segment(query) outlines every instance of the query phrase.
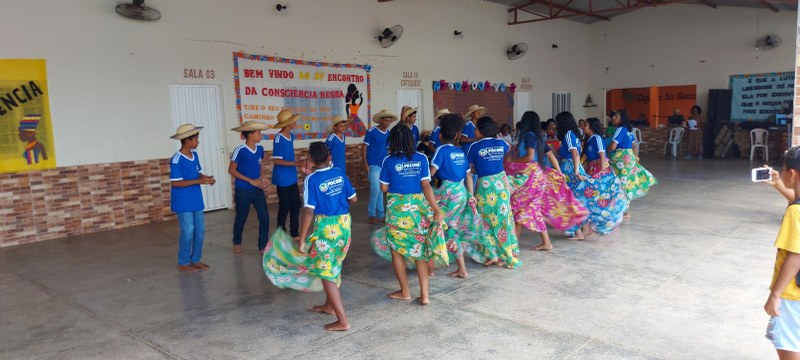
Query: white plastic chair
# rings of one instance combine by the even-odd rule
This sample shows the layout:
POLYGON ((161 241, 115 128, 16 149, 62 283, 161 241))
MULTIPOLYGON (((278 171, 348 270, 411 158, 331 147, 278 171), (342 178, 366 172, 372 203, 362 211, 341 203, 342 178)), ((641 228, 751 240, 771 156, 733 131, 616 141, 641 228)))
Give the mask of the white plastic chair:
POLYGON ((671 145, 671 155, 676 158, 677 158, 680 151, 680 144, 684 130, 682 127, 676 127, 670 130, 669 140, 664 143, 664 152, 666 153, 668 146, 671 145))
POLYGON ((751 146, 750 161, 753 161, 754 153, 757 148, 763 148, 764 157, 764 161, 767 162, 769 157, 768 156, 768 131, 764 129, 753 129, 750 133, 751 146))
POLYGON ((645 151, 644 153, 646 157, 647 153, 647 142, 643 141, 641 131, 637 128, 633 128, 633 133, 637 144, 638 144, 636 156, 639 157, 639 152, 641 149, 642 145, 646 146, 645 147, 645 151))

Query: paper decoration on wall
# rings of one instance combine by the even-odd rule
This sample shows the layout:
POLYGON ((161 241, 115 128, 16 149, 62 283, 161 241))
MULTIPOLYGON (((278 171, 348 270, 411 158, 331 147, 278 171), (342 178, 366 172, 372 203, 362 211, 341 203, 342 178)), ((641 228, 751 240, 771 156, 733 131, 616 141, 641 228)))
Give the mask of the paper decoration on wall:
POLYGON ((0 96, 3 100, 0 104, 0 173, 9 173, 56 168, 52 123, 49 106, 49 91, 47 86, 46 63, 44 59, 35 60, 0 60, 0 96))
POLYGON ((437 80, 432 82, 432 87, 434 92, 442 90, 452 90, 460 92, 472 90, 473 91, 488 91, 492 90, 498 92, 504 92, 508 90, 512 93, 516 91, 516 86, 513 82, 509 87, 504 83, 492 83, 488 81, 482 82, 469 81, 453 82, 448 82, 445 80, 437 80))
MULTIPOLYGON (((346 132, 347 136, 356 137, 364 136, 371 117, 371 82, 369 65, 327 63, 234 52, 234 84, 236 96, 236 107, 241 121, 254 120, 264 122, 271 125, 277 122, 275 117, 280 110, 287 109, 302 114, 294 131, 295 136, 299 139, 319 139, 328 137, 326 130, 334 116, 356 117, 346 132)), ((264 138, 273 138, 279 129, 264 130, 264 138)))

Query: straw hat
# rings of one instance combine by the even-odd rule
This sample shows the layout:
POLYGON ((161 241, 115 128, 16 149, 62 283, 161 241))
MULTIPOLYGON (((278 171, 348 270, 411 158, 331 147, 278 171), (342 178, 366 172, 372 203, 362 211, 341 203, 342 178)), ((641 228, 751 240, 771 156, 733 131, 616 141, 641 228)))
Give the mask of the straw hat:
POLYGON ((441 117, 445 115, 451 114, 451 112, 447 109, 446 108, 438 111, 435 116, 435 119, 439 119, 441 117))
POLYGON ((230 130, 234 131, 242 132, 247 131, 257 131, 270 129, 270 126, 256 121, 246 121, 239 126, 230 130))
POLYGON ((203 127, 201 126, 195 126, 190 123, 180 125, 176 130, 176 133, 169 138, 177 140, 182 140, 192 136, 198 134, 203 127))
POLYGON ((472 105, 465 114, 464 116, 465 118, 469 118, 472 113, 477 111, 481 112, 478 115, 480 116, 486 113, 487 109, 484 107, 477 105, 472 105))
POLYGON ((301 115, 298 113, 293 113, 289 110, 284 109, 279 112, 276 117, 278 121, 273 127, 275 129, 281 129, 294 122, 298 120, 301 115))
POLYGON ((379 123, 379 120, 383 118, 392 118, 391 122, 393 122, 397 120, 397 116, 390 113, 386 110, 384 109, 374 115, 372 119, 374 123, 379 123))
POLYGON ((326 128, 326 131, 330 133, 333 133, 333 128, 340 123, 346 122, 347 120, 340 116, 335 116, 332 120, 330 125, 326 128))
POLYGON ((405 120, 407 117, 417 113, 417 108, 413 108, 409 106, 403 106, 401 112, 401 117, 400 115, 401 120, 405 120))

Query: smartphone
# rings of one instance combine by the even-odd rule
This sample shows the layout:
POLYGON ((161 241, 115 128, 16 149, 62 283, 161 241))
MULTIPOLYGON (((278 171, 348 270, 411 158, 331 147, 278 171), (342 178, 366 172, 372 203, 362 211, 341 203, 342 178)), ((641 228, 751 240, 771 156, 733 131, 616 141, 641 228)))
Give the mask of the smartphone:
POLYGON ((752 181, 755 182, 764 182, 771 181, 772 179, 771 174, 772 168, 766 167, 761 167, 763 168, 758 168, 752 169, 752 181))

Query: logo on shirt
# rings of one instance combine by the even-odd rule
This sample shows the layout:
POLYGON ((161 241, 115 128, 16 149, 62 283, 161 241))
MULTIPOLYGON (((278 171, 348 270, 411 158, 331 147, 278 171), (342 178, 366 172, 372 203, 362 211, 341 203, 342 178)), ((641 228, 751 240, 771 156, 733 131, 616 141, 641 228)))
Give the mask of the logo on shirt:
POLYGON ((478 150, 478 155, 483 158, 492 159, 501 159, 505 154, 505 149, 501 146, 497 146, 493 147, 489 147, 478 150))
POLYGON ((464 159, 464 154, 459 152, 452 152, 450 155, 451 160, 464 159))
POLYGON ((344 180, 342 176, 337 176, 339 177, 332 178, 322 182, 318 187, 321 193, 326 193, 331 189, 333 189, 338 188, 339 192, 341 192, 341 188, 343 185, 344 180))

